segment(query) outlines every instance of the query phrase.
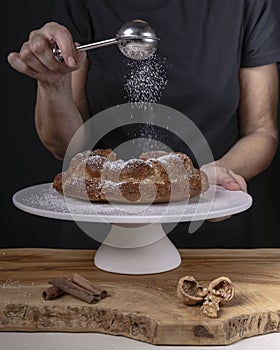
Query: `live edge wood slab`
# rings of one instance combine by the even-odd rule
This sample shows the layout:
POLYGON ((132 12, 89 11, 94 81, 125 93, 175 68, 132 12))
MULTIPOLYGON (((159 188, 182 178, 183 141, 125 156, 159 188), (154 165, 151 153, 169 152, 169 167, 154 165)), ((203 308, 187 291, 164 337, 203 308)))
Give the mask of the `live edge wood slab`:
POLYGON ((243 338, 273 332, 280 332, 280 249, 234 250, 181 250, 182 265, 173 271, 155 275, 133 276, 108 273, 99 270, 92 264, 94 252, 89 250, 21 249, 1 249, 0 254, 0 331, 97 332, 124 336, 153 344, 186 345, 224 345, 233 343, 243 338), (203 315, 199 306, 184 306, 177 297, 176 290, 178 280, 185 275, 193 275, 197 280, 207 282, 219 276, 229 276, 236 287, 236 294, 233 300, 223 307, 218 319, 210 319, 203 315), (109 296, 93 305, 82 302, 68 295, 52 301, 43 301, 42 292, 48 285, 48 281, 55 277, 69 276, 74 272, 78 273, 106 289, 109 296))

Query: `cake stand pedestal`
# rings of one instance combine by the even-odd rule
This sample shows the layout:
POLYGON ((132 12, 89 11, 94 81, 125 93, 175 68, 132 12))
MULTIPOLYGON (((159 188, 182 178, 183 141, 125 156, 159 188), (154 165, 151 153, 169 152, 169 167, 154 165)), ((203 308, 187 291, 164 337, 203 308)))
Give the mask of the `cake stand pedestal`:
MULTIPOLYGON (((162 223, 191 222, 230 215, 244 211, 252 205, 252 197, 246 193, 239 191, 228 191, 220 187, 211 186, 205 194, 193 198, 186 202, 177 202, 169 204, 155 204, 149 205, 129 204, 93 203, 63 196, 52 188, 52 184, 48 183, 26 188, 17 192, 13 197, 13 202, 15 206, 24 211, 32 214, 55 219, 66 220, 74 220, 77 224, 82 223, 103 223, 112 224, 111 229, 96 252, 94 262, 96 266, 105 271, 126 274, 148 274, 164 272, 175 268, 180 265, 181 259, 178 250, 169 239, 162 227, 162 223)), ((94 230, 93 225, 88 224, 86 230, 94 230)), ((95 234, 91 231, 87 233, 94 238, 95 234)))
POLYGON ((167 236, 162 227, 162 224, 152 224, 148 225, 142 224, 135 225, 127 224, 113 224, 109 233, 97 251, 94 260, 96 266, 103 270, 113 272, 131 274, 147 274, 163 272, 174 269, 180 265, 181 259, 179 252, 167 236))

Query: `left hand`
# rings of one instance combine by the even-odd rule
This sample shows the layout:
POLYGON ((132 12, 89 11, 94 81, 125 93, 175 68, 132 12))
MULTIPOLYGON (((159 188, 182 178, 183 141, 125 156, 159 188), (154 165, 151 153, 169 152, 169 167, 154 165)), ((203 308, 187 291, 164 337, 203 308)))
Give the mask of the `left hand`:
MULTIPOLYGON (((219 185, 224 187, 225 189, 235 191, 241 190, 242 191, 247 192, 247 184, 245 180, 242 176, 237 174, 230 169, 222 166, 216 165, 215 163, 211 163, 211 164, 204 165, 201 169, 208 175, 209 181, 211 183, 215 182, 216 185, 219 185), (215 167, 216 175, 216 176, 214 180, 213 173, 213 167, 215 167)), ((209 221, 213 222, 217 222, 225 220, 231 217, 232 216, 224 216, 226 217, 222 217, 213 219, 209 219, 209 221)))

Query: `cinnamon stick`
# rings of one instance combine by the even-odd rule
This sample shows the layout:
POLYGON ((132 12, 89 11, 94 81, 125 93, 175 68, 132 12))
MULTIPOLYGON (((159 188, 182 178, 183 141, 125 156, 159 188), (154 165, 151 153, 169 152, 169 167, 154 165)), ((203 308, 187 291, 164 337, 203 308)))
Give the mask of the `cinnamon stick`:
POLYGON ((42 292, 43 299, 46 301, 49 300, 53 300, 60 297, 61 296, 65 294, 66 293, 62 290, 54 286, 48 288, 42 292))
POLYGON ((81 300, 91 304, 97 302, 100 301, 96 299, 95 295, 94 295, 86 289, 79 286, 70 280, 66 278, 54 278, 53 280, 49 281, 49 283, 67 293, 81 300))
POLYGON ((96 298, 96 301, 98 301, 106 297, 107 293, 107 291, 94 284, 93 283, 82 276, 76 273, 74 273, 71 278, 72 282, 92 293, 95 298, 96 298))

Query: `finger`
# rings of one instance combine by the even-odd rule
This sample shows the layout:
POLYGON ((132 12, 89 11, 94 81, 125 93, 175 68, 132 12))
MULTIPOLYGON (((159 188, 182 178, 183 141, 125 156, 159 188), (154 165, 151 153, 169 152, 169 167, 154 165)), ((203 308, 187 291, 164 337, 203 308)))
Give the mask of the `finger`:
POLYGON ((247 184, 245 180, 242 176, 236 174, 232 171, 230 169, 228 170, 231 175, 239 185, 241 190, 245 192, 247 192, 247 184))
POLYGON ((232 190, 239 190, 241 189, 240 185, 232 175, 227 171, 226 173, 222 173, 222 174, 218 176, 217 180, 217 184, 220 185, 222 185, 225 189, 232 190))
POLYGON ((44 65, 41 62, 34 54, 31 49, 29 45, 29 43, 25 43, 22 47, 19 54, 19 58, 30 68, 35 71, 39 73, 46 73, 49 69, 44 65))
POLYGON ((203 171, 207 174, 207 175, 209 183, 214 184, 218 183, 217 182, 217 171, 216 167, 213 163, 209 163, 204 165, 199 169, 203 171))
POLYGON ((13 52, 9 54, 7 59, 9 63, 13 68, 19 72, 27 75, 31 77, 32 77, 36 76, 36 72, 32 69, 27 66, 20 58, 18 53, 14 52, 13 52))
POLYGON ((218 218, 208 219, 209 222, 220 222, 228 219, 231 218, 231 215, 227 216, 226 216, 218 218))
POLYGON ((50 47, 51 45, 47 38, 39 32, 29 43, 29 46, 32 53, 37 59, 40 63, 48 69, 54 71, 59 69, 60 65, 55 58, 50 47))
POLYGON ((52 23, 47 27, 46 27, 48 31, 47 32, 49 39, 56 43, 59 48, 60 49, 65 62, 69 67, 74 68, 77 64, 77 54, 75 45, 71 34, 69 30, 65 27, 56 23, 52 23))
MULTIPOLYGON (((82 64, 87 57, 87 53, 84 51, 79 51, 81 52, 76 51, 77 64, 80 68, 82 64)), ((75 43, 75 48, 79 46, 80 46, 80 44, 76 42, 75 43)))

